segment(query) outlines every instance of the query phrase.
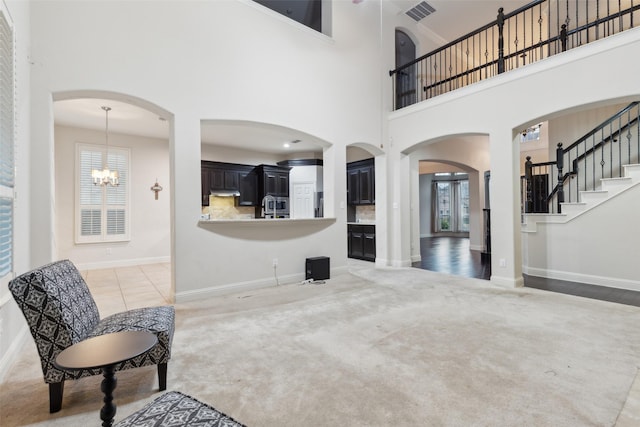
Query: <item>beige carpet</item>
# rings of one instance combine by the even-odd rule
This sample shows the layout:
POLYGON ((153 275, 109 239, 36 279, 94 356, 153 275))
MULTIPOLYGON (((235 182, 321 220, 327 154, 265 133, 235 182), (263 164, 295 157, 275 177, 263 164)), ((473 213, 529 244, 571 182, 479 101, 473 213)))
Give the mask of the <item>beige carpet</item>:
MULTIPOLYGON (((615 426, 640 365, 640 308, 529 289, 507 290, 493 287, 489 282, 448 276, 416 269, 386 270, 364 268, 336 277, 321 285, 287 285, 179 305, 168 382, 169 389, 183 391, 250 426, 615 426)), ((22 356, 5 379, 0 392, 0 424, 4 427, 23 425, 72 426, 99 425, 98 412, 101 406, 100 377, 66 383, 62 412, 49 415, 47 388, 43 382, 34 345, 30 339, 22 356)), ((118 406, 117 421, 158 395, 154 367, 120 372, 115 396, 118 406)))

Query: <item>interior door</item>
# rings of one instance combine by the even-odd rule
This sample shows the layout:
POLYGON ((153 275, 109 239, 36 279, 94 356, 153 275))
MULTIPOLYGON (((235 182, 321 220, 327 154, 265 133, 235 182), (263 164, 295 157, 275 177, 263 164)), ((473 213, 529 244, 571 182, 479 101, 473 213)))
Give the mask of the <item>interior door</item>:
POLYGON ((290 214, 292 218, 314 218, 314 201, 315 183, 295 183, 293 186, 293 200, 290 214))

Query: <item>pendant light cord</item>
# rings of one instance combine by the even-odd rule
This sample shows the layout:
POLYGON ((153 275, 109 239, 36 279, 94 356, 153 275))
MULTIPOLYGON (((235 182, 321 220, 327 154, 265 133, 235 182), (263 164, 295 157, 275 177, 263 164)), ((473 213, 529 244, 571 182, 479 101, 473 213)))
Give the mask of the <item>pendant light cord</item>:
POLYGON ((109 140, 109 112, 111 108, 107 106, 102 106, 101 108, 105 111, 106 115, 105 136, 105 140, 106 150, 105 157, 103 165, 103 169, 107 169, 108 167, 108 162, 109 140))

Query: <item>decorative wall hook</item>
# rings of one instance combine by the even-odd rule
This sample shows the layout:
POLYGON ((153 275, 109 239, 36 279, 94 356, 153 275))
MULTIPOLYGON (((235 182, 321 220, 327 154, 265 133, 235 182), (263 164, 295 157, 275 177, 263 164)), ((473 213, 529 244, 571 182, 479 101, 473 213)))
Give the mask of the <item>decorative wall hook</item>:
POLYGON ((155 192, 155 200, 158 200, 158 193, 163 190, 163 187, 159 185, 159 184, 156 177, 156 181, 155 183, 151 188, 150 186, 150 190, 155 192))

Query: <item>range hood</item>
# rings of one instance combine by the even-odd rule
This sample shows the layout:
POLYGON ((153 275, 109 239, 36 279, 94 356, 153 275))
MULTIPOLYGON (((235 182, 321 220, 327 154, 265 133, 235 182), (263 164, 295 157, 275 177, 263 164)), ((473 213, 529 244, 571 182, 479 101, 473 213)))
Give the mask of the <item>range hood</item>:
POLYGON ((212 196, 223 197, 237 197, 241 194, 237 191, 211 191, 210 195, 212 196))

